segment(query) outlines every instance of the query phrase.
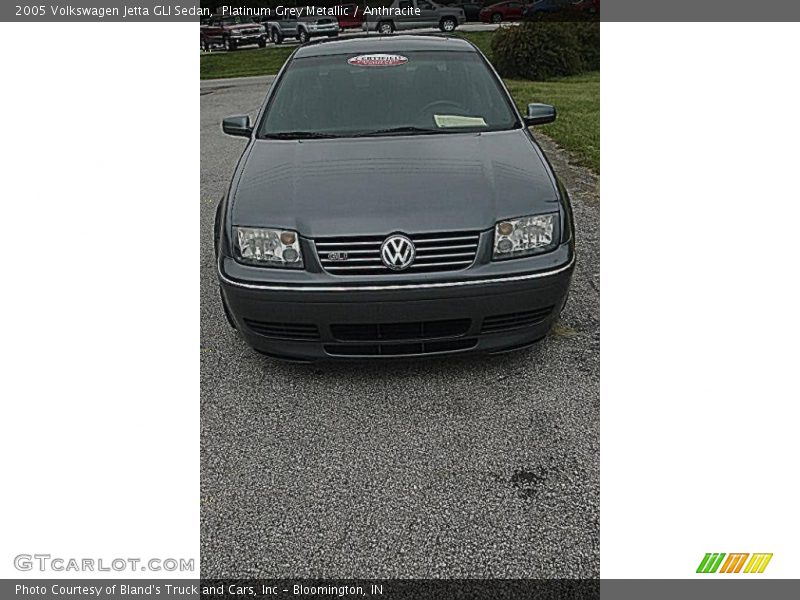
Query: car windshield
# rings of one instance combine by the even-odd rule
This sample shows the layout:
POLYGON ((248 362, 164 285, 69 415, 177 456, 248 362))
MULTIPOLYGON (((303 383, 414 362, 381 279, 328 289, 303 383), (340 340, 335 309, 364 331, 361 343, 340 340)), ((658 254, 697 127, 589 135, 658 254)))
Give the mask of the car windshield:
POLYGON ((520 126, 505 91, 480 56, 474 52, 419 51, 393 54, 338 55, 301 58, 292 61, 280 79, 259 126, 258 136, 263 138, 299 139, 303 138, 430 134, 504 130, 520 126))
POLYGON ((248 16, 237 16, 226 18, 222 20, 222 24, 227 26, 234 25, 254 23, 253 19, 248 16))

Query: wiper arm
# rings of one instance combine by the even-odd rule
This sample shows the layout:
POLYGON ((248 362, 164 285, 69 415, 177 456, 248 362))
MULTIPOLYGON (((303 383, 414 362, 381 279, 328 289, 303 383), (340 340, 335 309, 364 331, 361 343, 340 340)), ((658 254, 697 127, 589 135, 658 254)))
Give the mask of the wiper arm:
POLYGON ((391 135, 395 134, 399 135, 407 133, 441 133, 441 129, 424 128, 413 126, 404 126, 402 127, 398 127, 382 129, 354 134, 353 137, 367 137, 374 136, 391 135))
POLYGON ((288 132, 283 132, 269 133, 262 136, 263 138, 272 139, 326 139, 335 138, 340 136, 318 132, 302 131, 290 131, 288 132))

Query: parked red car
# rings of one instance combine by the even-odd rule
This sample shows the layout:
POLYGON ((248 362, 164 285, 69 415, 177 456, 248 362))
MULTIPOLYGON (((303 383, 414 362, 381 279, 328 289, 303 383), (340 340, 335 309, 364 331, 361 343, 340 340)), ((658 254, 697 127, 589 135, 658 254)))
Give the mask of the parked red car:
POLYGON ((344 4, 334 8, 340 9, 336 12, 344 14, 337 14, 337 18, 340 29, 355 28, 361 28, 364 20, 363 10, 356 4, 344 4))
POLYGON ((521 20, 525 4, 522 2, 512 0, 493 4, 483 8, 479 14, 481 21, 487 23, 499 23, 503 21, 521 20))

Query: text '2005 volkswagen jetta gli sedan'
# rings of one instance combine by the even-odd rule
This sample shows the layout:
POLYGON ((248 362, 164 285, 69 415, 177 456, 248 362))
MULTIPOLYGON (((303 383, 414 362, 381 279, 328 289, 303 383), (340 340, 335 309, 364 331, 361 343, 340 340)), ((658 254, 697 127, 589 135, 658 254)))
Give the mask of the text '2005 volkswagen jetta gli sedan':
POLYGON ((491 65, 471 43, 456 38, 402 36, 386 38, 355 38, 301 46, 287 62, 267 94, 253 127, 247 116, 224 119, 223 131, 250 139, 216 215, 215 244, 223 304, 228 319, 255 350, 274 357, 299 360, 433 355, 473 351, 498 352, 526 347, 548 334, 565 303, 575 259, 572 218, 568 196, 526 126, 554 120, 553 106, 532 104, 523 118, 491 65))

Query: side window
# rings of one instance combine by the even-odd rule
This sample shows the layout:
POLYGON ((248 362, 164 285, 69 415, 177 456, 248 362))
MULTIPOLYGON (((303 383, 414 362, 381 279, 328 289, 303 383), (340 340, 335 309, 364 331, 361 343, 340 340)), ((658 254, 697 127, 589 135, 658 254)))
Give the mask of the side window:
POLYGON ((417 5, 420 10, 430 10, 432 9, 432 5, 426 1, 424 0, 418 0, 417 5))
POLYGON ((407 9, 412 8, 413 10, 413 3, 409 0, 401 0, 399 3, 399 7, 402 9, 407 9))

